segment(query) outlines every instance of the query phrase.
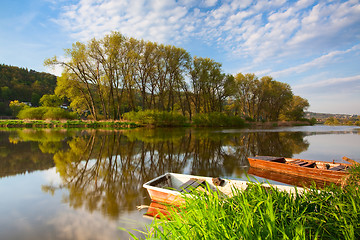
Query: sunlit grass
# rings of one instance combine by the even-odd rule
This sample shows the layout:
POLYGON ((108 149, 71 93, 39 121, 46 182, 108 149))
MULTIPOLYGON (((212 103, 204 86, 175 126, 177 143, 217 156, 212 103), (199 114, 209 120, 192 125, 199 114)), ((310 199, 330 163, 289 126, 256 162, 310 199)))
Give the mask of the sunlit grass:
POLYGON ((105 128, 114 129, 131 128, 138 127, 137 123, 132 122, 122 121, 93 121, 71 120, 50 120, 52 121, 46 120, 0 120, 0 127, 7 128, 105 128))
MULTIPOLYGON (((264 189, 259 184, 255 184, 245 191, 234 190, 236 195, 231 198, 224 198, 216 193, 207 195, 199 192, 192 199, 185 196, 186 204, 181 212, 173 211, 169 220, 165 218, 155 219, 148 227, 148 231, 144 232, 145 239, 360 239, 360 195, 356 188, 352 185, 344 187, 330 186, 323 190, 312 188, 302 194, 292 194, 274 189, 264 189)), ((133 236, 134 240, 138 238, 133 236)))

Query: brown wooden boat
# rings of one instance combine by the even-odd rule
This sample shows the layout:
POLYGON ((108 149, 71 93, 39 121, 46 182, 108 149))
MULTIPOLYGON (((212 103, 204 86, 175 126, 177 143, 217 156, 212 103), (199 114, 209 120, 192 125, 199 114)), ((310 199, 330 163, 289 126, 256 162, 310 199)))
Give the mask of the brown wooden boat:
POLYGON ((316 183, 322 184, 320 182, 329 183, 341 184, 343 178, 349 174, 347 170, 352 164, 330 162, 319 161, 299 159, 286 158, 282 157, 260 156, 254 157, 248 157, 249 163, 251 168, 255 168, 282 173, 295 176, 302 177, 307 181, 312 180, 316 183))
POLYGON ((272 180, 290 185, 301 187, 309 187, 313 185, 314 183, 317 188, 323 188, 324 186, 329 184, 329 182, 321 180, 311 178, 303 176, 298 176, 282 172, 273 171, 271 170, 252 167, 250 167, 247 172, 249 174, 266 179, 272 180))

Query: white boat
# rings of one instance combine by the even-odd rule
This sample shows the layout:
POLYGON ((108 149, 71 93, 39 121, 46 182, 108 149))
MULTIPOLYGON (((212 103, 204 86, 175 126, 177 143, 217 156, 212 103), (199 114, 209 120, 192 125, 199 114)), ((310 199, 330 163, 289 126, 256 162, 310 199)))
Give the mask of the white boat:
MULTIPOLYGON (((239 180, 232 180, 216 178, 198 176, 181 174, 173 173, 167 173, 145 183, 143 187, 147 189, 151 199, 153 201, 170 204, 174 204, 178 205, 184 203, 183 194, 188 194, 195 189, 206 191, 207 187, 214 191, 218 191, 222 193, 227 196, 231 197, 233 193, 233 188, 241 190, 245 190, 251 182, 239 180)), ((289 192, 295 194, 296 192, 301 193, 305 190, 299 187, 295 187, 283 185, 276 185, 272 184, 262 183, 262 187, 267 188, 273 187, 281 191, 289 192)))

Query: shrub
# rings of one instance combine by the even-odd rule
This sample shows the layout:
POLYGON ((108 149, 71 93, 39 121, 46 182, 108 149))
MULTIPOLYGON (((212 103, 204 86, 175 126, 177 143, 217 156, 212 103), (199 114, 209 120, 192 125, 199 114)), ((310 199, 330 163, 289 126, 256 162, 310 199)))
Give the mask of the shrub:
POLYGON ((35 108, 26 108, 20 111, 18 115, 16 116, 20 119, 35 119, 39 120, 43 119, 44 114, 46 113, 47 109, 46 107, 37 107, 35 108))
POLYGON ((67 119, 75 119, 76 117, 76 113, 72 113, 60 108, 52 107, 37 107, 33 108, 26 108, 20 111, 17 117, 20 119, 34 119, 39 120, 48 119, 52 120, 67 119))
POLYGON ((245 122, 241 117, 235 116, 227 116, 226 114, 218 112, 213 112, 211 113, 204 113, 196 114, 193 118, 193 123, 195 126, 208 127, 241 127, 245 126, 245 122))
POLYGON ((76 117, 76 113, 70 112, 67 111, 61 108, 52 107, 48 107, 47 110, 43 116, 43 119, 55 120, 66 119, 75 119, 76 117))
POLYGON ((170 112, 154 110, 144 110, 146 111, 142 111, 134 112, 135 111, 129 112, 124 114, 123 117, 125 120, 139 122, 137 123, 145 125, 166 126, 183 126, 186 124, 187 118, 181 114, 176 112, 170 112))
POLYGON ((30 107, 26 104, 22 102, 17 101, 19 100, 14 100, 9 103, 9 107, 13 113, 13 116, 17 116, 20 111, 24 109, 28 108, 30 107))

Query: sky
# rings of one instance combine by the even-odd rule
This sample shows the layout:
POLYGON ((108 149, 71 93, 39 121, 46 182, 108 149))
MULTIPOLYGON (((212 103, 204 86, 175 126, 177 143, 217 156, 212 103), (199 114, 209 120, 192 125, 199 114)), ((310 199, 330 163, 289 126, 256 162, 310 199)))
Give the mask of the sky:
POLYGON ((222 64, 224 72, 229 74, 246 73, 255 73, 258 77, 271 76, 278 81, 287 83, 291 86, 293 93, 307 99, 310 104, 308 111, 326 113, 360 114, 360 0, 340 1, 333 0, 325 1, 302 0, 298 1, 276 0, 272 1, 262 0, 255 1, 243 0, 68 0, 2 0, 0 10, 0 64, 6 64, 60 75, 59 70, 46 68, 43 64, 44 60, 53 56, 64 57, 64 50, 77 41, 85 43, 93 38, 101 38, 112 31, 118 31, 125 36, 173 45, 186 49, 192 56, 209 57, 222 64))

